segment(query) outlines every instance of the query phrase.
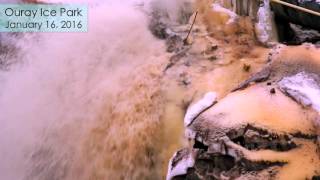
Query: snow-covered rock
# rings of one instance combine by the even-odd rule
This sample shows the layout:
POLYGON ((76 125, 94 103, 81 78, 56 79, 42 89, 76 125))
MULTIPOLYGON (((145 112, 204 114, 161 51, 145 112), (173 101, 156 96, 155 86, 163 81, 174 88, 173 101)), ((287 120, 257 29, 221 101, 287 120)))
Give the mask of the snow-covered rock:
POLYGON ((178 151, 177 151, 170 160, 169 164, 168 171, 166 179, 169 180, 173 179, 172 178, 177 176, 186 174, 188 169, 189 168, 193 167, 195 161, 191 151, 187 149, 182 149, 178 151))
POLYGON ((315 74, 303 72, 299 73, 288 77, 284 77, 278 84, 281 90, 288 94, 298 102, 305 106, 310 106, 312 107, 319 112, 320 112, 320 89, 319 82, 316 81, 320 78, 315 74))
POLYGON ((185 127, 189 126, 198 115, 211 106, 216 102, 217 94, 214 92, 207 92, 204 97, 200 100, 194 104, 188 107, 186 114, 184 118, 184 123, 185 127))

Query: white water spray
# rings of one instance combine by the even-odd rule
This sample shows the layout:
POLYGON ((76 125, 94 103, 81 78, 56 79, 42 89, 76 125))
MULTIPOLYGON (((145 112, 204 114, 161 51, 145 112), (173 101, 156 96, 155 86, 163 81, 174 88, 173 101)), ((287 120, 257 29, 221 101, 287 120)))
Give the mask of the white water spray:
MULTIPOLYGON (((153 37, 147 28, 147 19, 145 15, 132 5, 134 1, 116 3, 109 1, 103 3, 90 1, 89 16, 89 33, 50 33, 28 34, 16 39, 15 45, 20 47, 18 63, 10 66, 9 71, 1 72, 0 91, 0 172, 2 179, 56 179, 74 178, 80 175, 72 175, 71 171, 76 172, 75 167, 79 160, 74 157, 81 154, 84 139, 89 139, 86 135, 91 131, 107 103, 117 103, 117 93, 126 91, 127 87, 123 84, 133 79, 129 76, 146 76, 144 72, 138 73, 137 69, 147 64, 161 61, 165 55, 163 43, 153 37)), ((118 139, 108 139, 110 144, 118 139)), ((128 107, 124 106, 120 110, 125 111, 128 107)), ((139 144, 140 139, 136 139, 135 143, 139 144)), ((59 1, 49 1, 54 3, 59 1)))

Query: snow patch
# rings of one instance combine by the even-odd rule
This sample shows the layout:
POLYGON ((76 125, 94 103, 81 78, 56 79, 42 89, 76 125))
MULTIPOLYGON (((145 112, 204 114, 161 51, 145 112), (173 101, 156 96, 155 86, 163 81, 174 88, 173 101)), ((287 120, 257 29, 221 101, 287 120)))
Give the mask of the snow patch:
POLYGON ((287 93, 298 102, 304 105, 305 106, 310 106, 312 107, 319 112, 320 112, 320 87, 316 79, 320 78, 315 74, 303 72, 301 72, 297 74, 292 76, 283 78, 278 84, 279 85, 281 90, 287 93))
POLYGON ((213 3, 212 6, 212 10, 216 12, 220 12, 228 15, 229 17, 229 19, 226 24, 230 24, 234 22, 235 22, 235 21, 237 18, 238 17, 237 14, 230 10, 221 6, 221 5, 217 3, 213 3))
POLYGON ((176 163, 174 167, 173 166, 173 162, 176 156, 178 156, 179 151, 177 152, 176 152, 170 160, 166 180, 170 180, 174 177, 176 176, 183 175, 187 174, 187 169, 193 167, 195 162, 194 157, 193 159, 192 153, 185 154, 185 155, 181 160, 177 160, 179 161, 174 163, 176 163))
POLYGON ((185 127, 189 126, 197 116, 201 113, 206 109, 214 104, 216 101, 217 94, 214 92, 207 92, 204 97, 200 100, 194 104, 188 107, 186 114, 184 118, 184 123, 185 127))

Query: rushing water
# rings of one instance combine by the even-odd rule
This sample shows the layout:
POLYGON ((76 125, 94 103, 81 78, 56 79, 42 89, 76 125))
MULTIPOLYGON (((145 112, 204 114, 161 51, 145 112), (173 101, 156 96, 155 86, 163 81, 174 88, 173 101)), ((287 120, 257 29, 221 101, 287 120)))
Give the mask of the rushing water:
POLYGON ((175 102, 169 102, 162 96, 166 93, 161 89, 161 77, 164 64, 168 59, 163 42, 153 37, 148 29, 146 16, 133 2, 124 2, 118 3, 106 1, 97 7, 95 2, 90 2, 89 17, 89 33, 48 33, 24 34, 16 37, 6 34, 1 34, 2 40, 13 39, 11 48, 16 47, 16 55, 11 57, 6 61, 15 62, 4 71, 1 71, 0 102, 0 147, 0 167, 1 179, 139 179, 143 178, 156 179, 163 177, 168 159, 179 145, 179 139, 182 135, 182 112, 175 102), (164 122, 174 125, 168 130, 164 122), (177 112, 177 108, 181 113, 169 115, 172 111, 177 112), (163 108, 169 103, 168 108, 163 108), (167 142, 167 137, 172 139, 167 142), (170 137, 166 135, 173 133, 170 137))

